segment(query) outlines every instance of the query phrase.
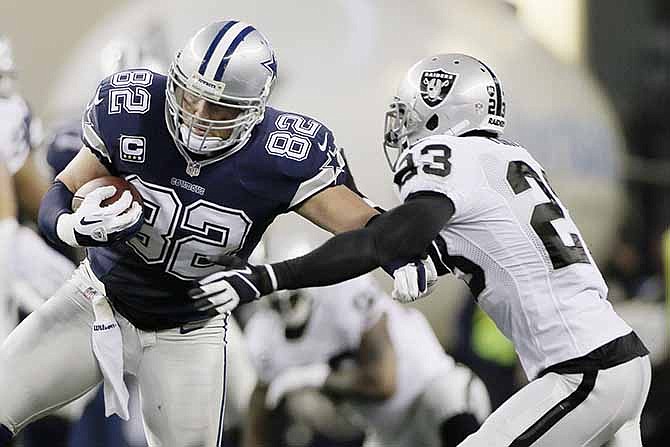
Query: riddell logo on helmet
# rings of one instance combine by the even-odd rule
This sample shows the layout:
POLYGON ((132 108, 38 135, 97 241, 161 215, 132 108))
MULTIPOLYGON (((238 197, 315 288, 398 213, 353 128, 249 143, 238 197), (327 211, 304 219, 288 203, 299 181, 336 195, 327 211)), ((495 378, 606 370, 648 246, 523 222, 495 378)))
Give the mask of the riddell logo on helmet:
POLYGON ((440 105, 444 100, 452 88, 457 77, 456 74, 446 72, 441 69, 437 70, 429 70, 422 72, 421 79, 420 95, 424 103, 430 108, 434 108, 440 105))
POLYGON ((225 83, 221 82, 215 83, 203 78, 196 73, 196 74, 189 79, 188 86, 207 95, 218 99, 221 95, 225 87, 225 83))

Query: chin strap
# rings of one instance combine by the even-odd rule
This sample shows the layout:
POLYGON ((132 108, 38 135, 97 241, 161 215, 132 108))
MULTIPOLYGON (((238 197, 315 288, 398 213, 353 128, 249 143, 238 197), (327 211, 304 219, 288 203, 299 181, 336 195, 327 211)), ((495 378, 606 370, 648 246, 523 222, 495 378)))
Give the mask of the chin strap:
POLYGON ((225 146, 215 150, 213 147, 220 145, 225 141, 219 137, 203 137, 193 132, 189 127, 182 123, 179 128, 180 135, 186 143, 187 148, 191 149, 193 152, 198 153, 206 154, 210 151, 207 151, 208 147, 212 149, 211 152, 219 150, 225 150, 225 146))
POLYGON ((246 144, 251 134, 250 131, 247 137, 231 149, 222 149, 220 154, 201 160, 194 160, 192 157, 193 154, 189 150, 181 141, 177 141, 175 136, 175 145, 177 148, 179 153, 186 162, 186 173, 191 177, 195 177, 199 175, 201 168, 222 160, 232 155, 243 148, 246 144))

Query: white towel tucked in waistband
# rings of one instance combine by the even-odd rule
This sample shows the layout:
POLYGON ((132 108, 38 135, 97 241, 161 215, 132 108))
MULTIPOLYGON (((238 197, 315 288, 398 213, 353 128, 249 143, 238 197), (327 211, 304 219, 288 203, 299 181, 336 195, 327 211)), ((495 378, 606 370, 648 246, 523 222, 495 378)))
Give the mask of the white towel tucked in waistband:
POLYGON ((116 414, 124 420, 129 420, 129 412, 128 407, 129 393, 124 380, 123 353, 123 344, 121 331, 106 297, 96 292, 92 300, 95 317, 92 332, 92 340, 93 350, 103 375, 104 381, 103 385, 106 417, 116 414))

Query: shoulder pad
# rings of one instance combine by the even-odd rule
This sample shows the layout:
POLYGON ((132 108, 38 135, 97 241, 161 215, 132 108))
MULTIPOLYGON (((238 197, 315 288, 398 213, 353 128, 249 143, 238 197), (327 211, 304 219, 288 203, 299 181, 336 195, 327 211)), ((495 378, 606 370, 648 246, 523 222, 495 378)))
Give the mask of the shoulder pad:
POLYGON ((410 195, 417 192, 427 191, 441 193, 450 198, 454 203, 457 212, 467 209, 471 204, 469 199, 471 192, 477 188, 481 179, 481 171, 479 165, 479 159, 473 147, 457 137, 441 136, 436 136, 421 140, 413 146, 402 153, 394 173, 394 182, 399 189, 400 195, 403 201, 410 195))
POLYGON ((112 170, 121 135, 140 135, 155 131, 155 125, 164 121, 165 87, 166 80, 165 76, 146 69, 132 69, 118 72, 102 80, 92 98, 88 104, 82 119, 82 142, 93 151, 103 164, 112 170))
POLYGON ((345 160, 340 149, 336 146, 333 134, 323 123, 302 114, 280 111, 267 107, 265 119, 259 126, 254 149, 261 159, 257 161, 261 170, 265 165, 267 180, 261 182, 248 176, 245 179, 245 185, 263 193, 266 184, 274 183, 272 190, 264 193, 279 196, 291 209, 327 187, 345 183, 347 177, 345 160))

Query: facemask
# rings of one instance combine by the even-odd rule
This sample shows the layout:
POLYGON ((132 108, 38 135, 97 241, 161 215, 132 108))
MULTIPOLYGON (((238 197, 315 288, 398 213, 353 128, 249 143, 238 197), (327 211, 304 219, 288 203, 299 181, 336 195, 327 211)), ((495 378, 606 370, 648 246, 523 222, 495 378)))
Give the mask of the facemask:
POLYGON ((221 146, 224 140, 219 137, 206 137, 199 135, 194 132, 191 132, 189 126, 182 124, 180 126, 180 132, 183 140, 187 142, 188 147, 195 152, 203 152, 209 149, 219 147, 221 146))

